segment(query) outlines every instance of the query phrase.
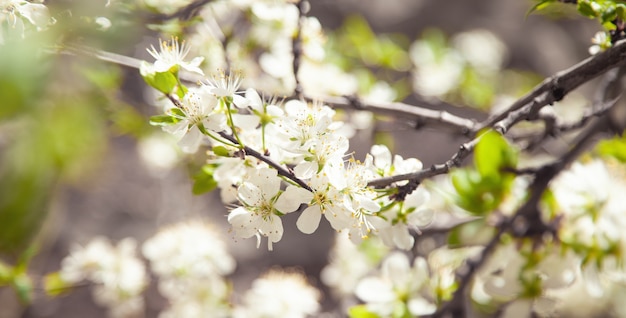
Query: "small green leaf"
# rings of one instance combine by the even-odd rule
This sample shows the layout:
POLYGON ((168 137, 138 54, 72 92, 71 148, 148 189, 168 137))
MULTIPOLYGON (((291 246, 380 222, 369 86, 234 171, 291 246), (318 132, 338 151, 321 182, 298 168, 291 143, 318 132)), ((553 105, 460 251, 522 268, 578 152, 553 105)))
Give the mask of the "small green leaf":
POLYGON ((380 318, 380 316, 368 310, 366 305, 355 305, 357 306, 350 307, 348 310, 348 316, 351 318, 380 318))
POLYGON ((229 157, 231 156, 230 152, 227 147, 221 146, 216 146, 212 147, 213 154, 214 153, 218 156, 225 157, 229 157))
POLYGON ((577 9, 581 14, 590 18, 595 18, 599 15, 598 14, 594 9, 589 0, 579 0, 577 4, 577 9))
POLYGON ((617 16, 616 6, 609 6, 602 12, 601 17, 601 23, 603 24, 612 22, 617 16))
POLYGON ((618 17, 622 20, 626 20, 626 4, 621 3, 617 3, 615 8, 617 17, 618 17))
POLYGON ((179 119, 173 116, 167 115, 158 115, 154 116, 150 116, 150 124, 156 126, 166 126, 174 124, 180 121, 179 120, 179 119))
POLYGON ((169 72, 157 72, 153 73, 147 73, 142 75, 146 83, 156 89, 165 94, 171 94, 178 85, 179 82, 177 78, 173 73, 169 72))
POLYGON ((61 277, 59 272, 54 272, 46 275, 43 282, 45 292, 49 296, 57 296, 66 293, 70 291, 72 286, 67 284, 61 277))
POLYGON ((546 7, 551 3, 556 2, 556 0, 544 0, 540 1, 532 7, 527 11, 526 16, 527 17, 535 11, 538 11, 546 7))
POLYGON ((188 92, 188 88, 185 86, 179 83, 179 84, 176 91, 177 96, 182 100, 187 93, 188 92))
POLYGON ((509 145, 505 138, 495 131, 488 131, 482 135, 479 142, 476 147, 474 160, 476 167, 482 176, 499 178, 505 168, 515 168, 517 164, 517 151, 509 145))
POLYGON ((213 190, 217 187, 217 183, 213 177, 214 170, 216 166, 214 165, 204 165, 200 171, 193 176, 193 181, 194 181, 192 189, 193 194, 199 195, 213 190))

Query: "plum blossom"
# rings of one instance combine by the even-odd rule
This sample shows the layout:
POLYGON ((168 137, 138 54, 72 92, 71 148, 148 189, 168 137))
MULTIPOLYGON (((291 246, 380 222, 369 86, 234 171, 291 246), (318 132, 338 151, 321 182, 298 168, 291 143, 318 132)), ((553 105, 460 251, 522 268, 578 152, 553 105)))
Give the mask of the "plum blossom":
POLYGON ((623 230, 626 226, 626 221, 623 216, 626 210, 623 204, 623 196, 626 191, 626 184, 623 177, 624 173, 619 167, 610 165, 602 160, 596 159, 585 163, 577 162, 552 182, 551 188, 559 205, 557 217, 561 218, 559 233, 560 240, 567 246, 572 248, 584 258, 585 262, 581 264, 583 276, 591 295, 599 297, 604 293, 601 282, 603 278, 610 277, 615 281, 626 281, 626 276, 622 265, 624 261, 624 246, 626 246, 626 236, 623 230))
POLYGON ((158 51, 153 45, 147 52, 156 59, 153 64, 149 64, 144 61, 141 66, 142 74, 146 74, 158 72, 167 72, 171 71, 177 73, 180 68, 201 75, 205 75, 199 67, 204 58, 202 57, 195 57, 190 62, 186 62, 185 59, 189 52, 190 48, 185 42, 179 43, 177 38, 173 37, 169 42, 162 40, 159 41, 159 47, 158 51))
POLYGON ((409 260, 406 255, 398 252, 393 252, 383 261, 379 275, 365 277, 358 284, 355 290, 356 296, 366 303, 368 310, 383 317, 390 317, 395 308, 399 307, 403 309, 408 315, 415 316, 425 315, 434 313, 437 307, 433 302, 433 295, 428 292, 429 271, 427 261, 423 258, 419 257, 414 260, 413 265, 409 264, 409 260))
POLYGON ((27 21, 34 26, 35 26, 38 31, 44 30, 48 25, 52 24, 56 21, 52 18, 51 18, 47 7, 41 3, 35 3, 23 0, 0 0, 0 44, 3 44, 3 27, 5 20, 11 30, 16 30, 23 38, 26 27, 23 20, 27 21))
POLYGON ((87 279, 97 285, 93 288, 93 297, 96 303, 108 308, 112 317, 131 317, 143 312, 143 299, 141 295, 148 283, 148 279, 143 262, 136 255, 136 243, 134 239, 128 238, 123 240, 114 247, 106 238, 96 237, 85 246, 75 246, 67 257, 62 260, 60 274, 61 279, 71 285, 87 279))
POLYGON ((519 251, 517 244, 507 244, 499 247, 487 263, 478 274, 474 293, 484 292, 496 301, 506 304, 506 309, 511 314, 516 313, 511 317, 530 317, 531 312, 549 313, 555 302, 549 296, 549 291, 562 289, 570 286, 578 275, 579 258, 572 253, 563 254, 557 249, 533 249, 529 244, 522 246, 519 251))
POLYGON ((167 112, 179 121, 173 125, 163 127, 163 129, 176 137, 181 148, 184 152, 191 153, 196 152, 202 141, 205 136, 202 130, 207 130, 217 132, 223 131, 226 127, 226 118, 224 114, 217 112, 217 99, 213 95, 202 89, 196 89, 188 92, 180 103, 179 107, 170 108, 167 112))
POLYGON ((380 240, 375 237, 371 237, 357 245, 352 242, 346 229, 336 234, 334 244, 329 256, 329 264, 321 271, 321 278, 324 284, 332 288, 332 291, 336 294, 343 297, 353 293, 359 281, 378 265, 384 255, 388 253, 388 249, 380 240))
POLYGON ((302 318, 314 315, 319 311, 321 307, 319 303, 320 296, 320 292, 308 283, 304 275, 295 271, 284 271, 272 270, 254 281, 251 288, 243 295, 243 304, 235 309, 232 317, 239 318, 263 318, 267 317, 286 318, 302 318))
POLYGON ((228 216, 228 221, 232 226, 237 237, 248 238, 252 236, 257 236, 257 247, 260 242, 261 236, 266 236, 268 239, 268 249, 272 251, 272 244, 277 242, 282 238, 283 230, 282 222, 279 216, 294 211, 299 207, 299 203, 287 199, 290 193, 286 192, 281 195, 280 190, 281 179, 277 175, 276 170, 268 168, 259 168, 244 181, 238 188, 238 197, 243 206, 233 209, 228 216))
POLYGON ((423 187, 419 187, 406 197, 404 201, 399 203, 395 206, 382 214, 383 218, 377 218, 372 221, 377 230, 377 234, 387 246, 396 247, 405 250, 410 250, 416 241, 410 232, 411 228, 419 233, 419 229, 424 227, 431 223, 435 212, 427 206, 431 194, 423 187))

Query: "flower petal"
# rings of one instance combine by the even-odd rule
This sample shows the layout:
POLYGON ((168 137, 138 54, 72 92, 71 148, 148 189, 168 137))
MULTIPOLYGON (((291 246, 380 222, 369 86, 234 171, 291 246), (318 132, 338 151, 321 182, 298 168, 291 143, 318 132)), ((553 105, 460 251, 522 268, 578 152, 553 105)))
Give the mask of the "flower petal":
POLYGON ((321 213, 318 206, 310 206, 302 212, 297 221, 297 226, 300 231, 306 234, 311 234, 316 231, 319 225, 321 218, 321 213))
POLYGON ((300 206, 302 204, 310 202, 313 197, 313 194, 307 190, 296 186, 288 186, 286 190, 283 192, 274 205, 274 207, 282 213, 289 213, 297 210, 300 206))

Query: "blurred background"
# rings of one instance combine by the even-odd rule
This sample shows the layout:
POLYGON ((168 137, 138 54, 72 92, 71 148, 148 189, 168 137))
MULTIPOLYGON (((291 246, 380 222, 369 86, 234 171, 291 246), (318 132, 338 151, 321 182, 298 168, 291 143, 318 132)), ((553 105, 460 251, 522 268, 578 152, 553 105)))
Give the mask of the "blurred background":
MULTIPOLYGON (((120 66, 85 55, 72 54, 57 47, 58 41, 73 42, 136 58, 150 60, 145 50, 158 39, 158 33, 143 26, 153 16, 126 16, 122 13, 104 12, 104 1, 46 1, 56 22, 54 35, 30 34, 33 40, 11 42, 8 38, 0 49, 0 250, 6 263, 13 264, 36 242, 37 250, 29 268, 36 276, 56 271, 73 244, 84 244, 95 236, 106 236, 114 242, 132 236, 141 243, 165 225, 192 218, 205 219, 221 231, 230 251, 237 261, 237 271, 231 276, 235 290, 246 290, 253 279, 274 266, 301 268, 319 290, 328 291, 319 278, 334 239, 334 232, 325 221, 314 235, 304 235, 295 228, 296 214, 284 216, 285 237, 269 252, 262 246, 257 250, 255 240, 234 240, 226 220, 227 211, 216 192, 200 195, 192 194, 194 167, 197 160, 181 157, 170 149, 154 145, 149 139, 161 129, 148 125, 148 117, 160 112, 152 103, 137 69, 120 66), (77 17, 106 15, 113 23, 112 32, 100 32, 92 21, 77 17), (155 155, 170 163, 150 161, 155 155)), ((395 68, 367 65, 368 54, 377 49, 390 47, 391 55, 382 55, 393 66, 395 50, 407 50, 418 39, 444 42, 463 32, 486 30, 504 44, 501 69, 514 70, 500 91, 515 88, 509 95, 518 96, 545 77, 570 66, 589 56, 590 39, 600 29, 596 22, 569 14, 566 6, 549 14, 526 14, 534 2, 515 0, 386 0, 311 0, 309 15, 317 17, 329 39, 328 43, 352 61, 329 55, 331 60, 356 73, 367 67, 373 76, 396 83, 396 97, 410 104, 417 104, 426 97, 411 93, 411 71, 401 66, 395 68), (362 42, 369 36, 374 36, 372 43, 362 42)), ((426 166, 448 160, 465 139, 437 129, 412 129, 410 123, 387 122, 359 132, 350 142, 357 159, 362 159, 374 141, 386 141, 402 156, 419 158, 426 166)), ((0 317, 106 317, 106 311, 94 303, 88 288, 79 288, 64 297, 49 298, 35 285, 34 303, 24 307, 11 288, 0 288, 0 317)), ((437 97, 447 101, 433 104, 437 109, 480 120, 488 114, 488 107, 496 103, 495 94, 470 96, 449 92, 437 97), (455 107, 450 104, 470 105, 474 107, 455 107)), ((165 305, 153 283, 146 295, 146 317, 154 317, 165 305)), ((324 311, 332 311, 338 304, 327 292, 323 299, 324 311)))

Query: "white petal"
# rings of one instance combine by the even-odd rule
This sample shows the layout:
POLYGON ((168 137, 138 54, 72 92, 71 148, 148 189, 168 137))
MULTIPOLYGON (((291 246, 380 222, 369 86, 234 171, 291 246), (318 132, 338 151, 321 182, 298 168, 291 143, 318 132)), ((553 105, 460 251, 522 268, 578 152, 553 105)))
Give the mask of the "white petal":
POLYGON ((268 237, 269 240, 273 243, 278 242, 282 238, 283 232, 282 220, 278 216, 274 215, 270 215, 267 221, 262 225, 261 232, 268 237))
POLYGON ((414 211, 408 215, 407 220, 407 224, 419 227, 424 227, 428 225, 433 221, 434 215, 434 210, 430 209, 421 209, 414 211))
POLYGON ((409 232, 407 227, 401 224, 397 224, 392 227, 393 235, 393 241, 396 247, 405 250, 409 250, 413 247, 414 243, 414 238, 409 232))
POLYGON ((418 189, 417 189, 407 196, 406 197, 404 203, 405 201, 405 206, 416 207, 418 207, 424 204, 428 201, 430 197, 430 193, 425 189, 422 187, 418 187, 418 189))
POLYGON ((382 145, 372 145, 370 152, 374 158, 374 163, 377 168, 382 169, 389 167, 392 163, 392 159, 391 154, 389 150, 386 146, 382 145))
POLYGON ((26 3, 18 6, 18 10, 22 16, 29 20, 31 23, 39 28, 43 28, 47 26, 50 21, 50 18, 48 10, 46 6, 42 4, 26 3))
POLYGON ((389 278, 394 286, 396 287, 407 285, 409 282, 406 280, 409 278, 410 266, 408 258, 403 254, 398 252, 394 252, 384 260, 382 267, 382 272, 384 276, 389 278))
POLYGON ((253 88, 248 88, 246 91, 245 95, 246 99, 248 99, 250 103, 249 104, 250 107, 255 110, 261 112, 263 111, 263 103, 257 91, 253 88))
POLYGON ((435 312, 437 308, 434 304, 422 298, 413 298, 408 301, 407 305, 411 314, 415 316, 429 315, 435 312))
POLYGON ((245 108, 250 104, 250 100, 242 96, 235 94, 233 96, 233 101, 234 105, 238 108, 245 108))
POLYGON ((244 208, 240 207, 232 210, 228 216, 228 221, 231 225, 236 234, 237 237, 248 238, 257 234, 257 228, 255 225, 256 222, 252 218, 255 217, 244 208))
POLYGON ((321 213, 318 206, 310 206, 305 209, 299 217, 297 221, 297 226, 300 231, 306 234, 311 234, 316 231, 319 225, 321 218, 321 213))
POLYGON ((377 277, 366 277, 360 281, 357 285, 355 290, 355 294, 357 297, 365 302, 393 302, 396 296, 393 291, 392 286, 388 282, 381 279, 377 277))
POLYGON ((305 189, 295 186, 290 185, 281 195, 273 206, 282 213, 289 213, 294 211, 298 209, 300 205, 305 203, 309 203, 313 197, 313 194, 309 191, 305 189))
POLYGON ((318 163, 316 162, 310 162, 306 161, 308 162, 303 162, 297 165, 294 169, 295 174, 298 178, 303 179, 309 179, 313 177, 317 172, 318 168, 318 163))
POLYGON ((203 135, 198 128, 194 126, 188 131, 178 143, 182 151, 188 153, 195 153, 198 149, 203 139, 203 135))
POLYGON ((241 201, 248 205, 255 206, 260 205, 263 201, 261 190, 255 185, 249 182, 244 182, 239 186, 238 191, 238 196, 241 201))

